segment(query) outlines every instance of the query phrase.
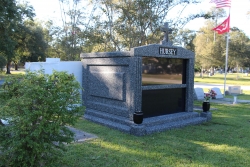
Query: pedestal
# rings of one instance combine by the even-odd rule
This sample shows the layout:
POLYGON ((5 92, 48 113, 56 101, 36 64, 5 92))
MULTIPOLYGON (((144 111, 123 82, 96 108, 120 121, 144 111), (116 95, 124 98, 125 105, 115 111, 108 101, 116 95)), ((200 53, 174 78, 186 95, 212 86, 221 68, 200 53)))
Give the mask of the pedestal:
POLYGON ((130 134, 138 136, 142 136, 146 135, 146 130, 144 125, 142 125, 134 124, 136 125, 132 125, 130 130, 130 134))
POLYGON ((202 112, 201 111, 200 116, 203 117, 207 118, 207 122, 208 121, 212 119, 212 113, 210 112, 202 112))
POLYGON ((234 99, 233 104, 237 104, 237 96, 234 96, 234 99))

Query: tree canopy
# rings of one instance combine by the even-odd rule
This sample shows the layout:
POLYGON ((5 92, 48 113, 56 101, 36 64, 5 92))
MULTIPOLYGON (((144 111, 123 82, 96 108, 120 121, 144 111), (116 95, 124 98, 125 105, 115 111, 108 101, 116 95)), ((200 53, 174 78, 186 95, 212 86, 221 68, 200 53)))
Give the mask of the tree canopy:
POLYGON ((26 4, 21 5, 17 5, 16 1, 14 0, 1 0, 0 3, 0 35, 1 33, 0 40, 0 52, 6 57, 7 63, 7 72, 5 73, 10 73, 10 66, 9 66, 12 60, 15 56, 15 51, 18 44, 19 32, 25 19, 30 18, 31 20, 34 15, 33 10, 34 9, 26 4))
MULTIPOLYGON (((219 35, 212 30, 217 24, 217 19, 213 19, 207 21, 205 25, 199 31, 194 41, 196 58, 196 65, 199 65, 201 68, 206 69, 213 68, 211 69, 218 68, 225 68, 226 44, 227 33, 219 35)), ((250 48, 249 41, 250 40, 242 31, 235 27, 230 28, 229 38, 228 65, 228 69, 236 67, 249 67, 249 55, 250 57, 249 48, 250 48)), ((216 18, 223 17, 224 10, 212 9, 212 13, 215 13, 216 18)))
MULTIPOLYGON (((93 0, 89 1, 73 0, 59 0, 61 11, 61 25, 55 25, 52 20, 41 21, 33 20, 34 14, 33 8, 26 3, 22 4, 18 4, 15 0, 2 0, 0 3, 0 33, 2 34, 0 38, 0 51, 7 61, 7 73, 9 73, 9 66, 10 62, 19 63, 28 61, 32 62, 37 61, 44 61, 46 57, 58 57, 62 60, 79 60, 79 54, 82 52, 96 52, 119 51, 129 50, 134 47, 155 43, 159 43, 163 36, 159 28, 165 24, 163 23, 169 21, 169 26, 172 30, 172 34, 170 34, 170 39, 175 44, 180 45, 196 53, 196 64, 205 68, 212 67, 221 67, 224 65, 225 51, 225 36, 216 34, 210 30, 218 24, 218 19, 225 16, 225 10, 213 8, 207 13, 198 12, 188 15, 184 15, 183 13, 188 5, 197 4, 201 2, 201 0, 122 0, 93 0), (182 29, 189 21, 201 17, 208 20, 198 33, 187 29, 182 29), (176 17, 171 17, 174 10, 176 17)), ((241 58, 247 54, 248 37, 244 37, 244 33, 236 27, 231 29, 232 38, 241 38, 237 40, 231 39, 232 48, 237 48, 241 40, 242 46, 237 53, 237 64, 242 66, 249 64, 240 62, 248 62, 247 58, 241 58), (239 33, 243 35, 235 35, 239 33)), ((235 66, 235 61, 231 61, 232 55, 236 55, 236 51, 230 51, 230 65, 235 66)))

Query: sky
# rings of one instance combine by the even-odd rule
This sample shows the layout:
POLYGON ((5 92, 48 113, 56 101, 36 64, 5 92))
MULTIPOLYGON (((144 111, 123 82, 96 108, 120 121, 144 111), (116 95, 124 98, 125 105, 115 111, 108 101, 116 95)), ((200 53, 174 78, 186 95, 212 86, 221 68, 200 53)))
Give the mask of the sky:
MULTIPOLYGON (((249 38, 250 36, 250 15, 248 16, 246 15, 247 11, 250 11, 250 0, 230 0, 232 1, 230 11, 230 27, 236 27, 243 31, 249 38)), ((27 1, 33 6, 35 10, 36 16, 39 20, 44 20, 44 21, 49 19, 53 20, 56 24, 62 24, 61 20, 60 9, 59 0, 25 0, 27 1)), ((214 3, 210 3, 211 0, 203 0, 201 4, 195 5, 188 5, 185 10, 184 14, 189 13, 200 11, 209 11, 210 8, 215 5, 214 3)), ((188 23, 184 28, 190 29, 191 30, 198 31, 200 27, 204 26, 205 19, 197 19, 188 23)), ((218 23, 222 23, 227 17, 227 15, 225 18, 221 18, 218 22, 218 23)), ((229 13, 229 8, 224 8, 227 12, 228 15, 229 13)), ((83 0, 81 1, 85 1, 87 0, 83 0)))

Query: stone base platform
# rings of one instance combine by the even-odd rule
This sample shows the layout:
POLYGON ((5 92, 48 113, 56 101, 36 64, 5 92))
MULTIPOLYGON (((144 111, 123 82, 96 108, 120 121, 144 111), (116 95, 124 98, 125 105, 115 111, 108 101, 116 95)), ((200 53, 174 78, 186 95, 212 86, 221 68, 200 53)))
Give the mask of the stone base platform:
POLYGON ((172 129, 176 128, 180 128, 185 126, 199 124, 206 122, 211 119, 212 116, 209 111, 207 114, 195 112, 182 112, 178 113, 159 116, 148 118, 144 118, 143 123, 138 125, 131 121, 127 118, 122 117, 111 114, 104 113, 96 110, 88 109, 87 109, 84 114, 85 119, 104 125, 109 127, 115 129, 119 130, 123 132, 138 136, 142 136, 154 133, 172 129))

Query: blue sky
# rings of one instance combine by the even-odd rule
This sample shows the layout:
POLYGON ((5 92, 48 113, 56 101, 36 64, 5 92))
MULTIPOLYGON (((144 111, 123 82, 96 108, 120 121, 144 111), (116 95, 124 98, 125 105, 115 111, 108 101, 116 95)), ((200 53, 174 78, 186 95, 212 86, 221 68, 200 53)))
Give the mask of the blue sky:
MULTIPOLYGON (((230 12, 230 27, 237 27, 245 33, 249 38, 250 36, 250 14, 247 18, 246 12, 250 10, 250 0, 231 0, 232 2, 230 12)), ((34 8, 37 16, 36 17, 41 20, 46 20, 51 19, 57 24, 62 24, 60 15, 60 11, 59 0, 27 0, 34 8)), ((203 10, 207 11, 213 6, 216 4, 210 3, 209 4, 210 0, 203 0, 201 4, 197 5, 190 5, 185 9, 185 13, 190 13, 199 11, 203 10)), ((193 30, 199 30, 200 27, 204 26, 204 19, 196 19, 187 24, 184 28, 187 28, 193 30)), ((217 22, 222 23, 226 18, 226 16, 217 22)), ((225 8, 226 11, 229 11, 228 8, 225 8)), ((83 2, 87 0, 82 0, 83 2)))

